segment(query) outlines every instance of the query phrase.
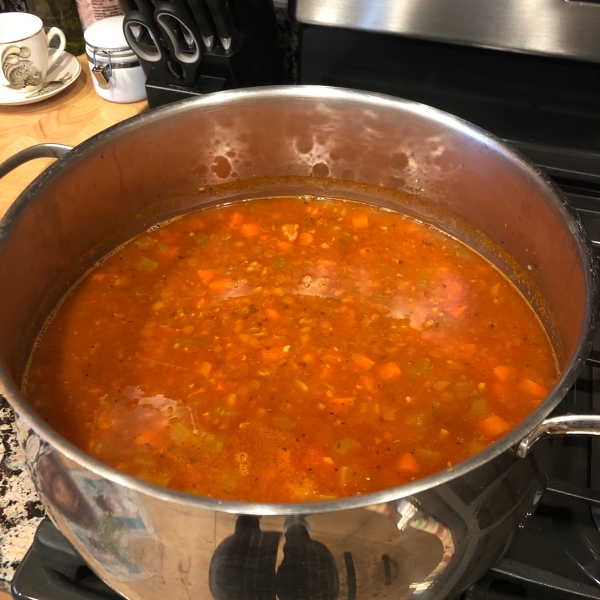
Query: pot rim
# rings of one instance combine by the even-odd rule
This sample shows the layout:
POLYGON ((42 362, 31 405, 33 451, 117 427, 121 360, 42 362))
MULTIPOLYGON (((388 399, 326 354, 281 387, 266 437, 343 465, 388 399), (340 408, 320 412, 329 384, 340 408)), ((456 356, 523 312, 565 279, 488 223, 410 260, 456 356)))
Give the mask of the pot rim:
POLYGON ((253 100, 280 98, 302 98, 307 100, 334 99, 367 106, 391 108, 423 116, 479 141, 527 174, 566 222, 572 234, 584 271, 587 295, 582 333, 571 358, 553 389, 535 411, 502 438, 472 457, 450 468, 410 483, 368 494, 323 501, 287 503, 267 503, 224 500, 194 495, 162 487, 120 472, 85 453, 54 431, 29 405, 4 367, 0 362, 0 391, 18 415, 47 442, 67 457, 90 471, 125 487, 155 498, 187 506, 235 514, 268 515, 313 514, 365 507, 401 499, 448 482, 481 466, 504 452, 514 451, 521 440, 534 430, 562 400, 574 382, 591 349, 598 320, 599 281, 592 245, 581 221, 560 190, 535 164, 492 134, 458 117, 421 103, 376 93, 321 86, 270 86, 219 92, 177 102, 128 119, 97 134, 77 146, 45 170, 21 193, 0 222, 0 252, 16 223, 40 190, 59 173, 75 164, 81 157, 127 132, 143 127, 146 123, 167 118, 172 114, 253 100))

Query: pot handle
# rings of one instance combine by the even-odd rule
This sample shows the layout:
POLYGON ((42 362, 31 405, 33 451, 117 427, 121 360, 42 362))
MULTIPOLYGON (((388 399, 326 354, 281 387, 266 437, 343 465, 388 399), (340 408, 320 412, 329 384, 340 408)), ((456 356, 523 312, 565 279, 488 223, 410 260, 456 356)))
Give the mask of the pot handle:
POLYGON ((60 158, 73 148, 70 146, 53 143, 46 143, 42 144, 36 145, 27 148, 19 152, 0 164, 0 178, 19 166, 31 160, 44 157, 53 158, 60 158))
POLYGON ((533 444, 545 435, 600 435, 600 415, 565 415, 546 419, 517 445, 516 453, 519 457, 524 458, 533 444))

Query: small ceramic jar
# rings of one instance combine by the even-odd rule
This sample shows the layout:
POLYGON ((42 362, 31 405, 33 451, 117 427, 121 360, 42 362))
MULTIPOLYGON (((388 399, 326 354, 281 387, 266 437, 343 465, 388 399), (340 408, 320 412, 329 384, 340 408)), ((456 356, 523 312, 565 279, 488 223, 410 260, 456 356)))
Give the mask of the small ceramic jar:
POLYGON ((94 87, 99 96, 108 101, 119 103, 131 103, 146 99, 146 92, 145 88, 146 76, 137 57, 127 43, 123 33, 123 16, 115 16, 103 19, 94 23, 85 31, 86 53, 94 87))

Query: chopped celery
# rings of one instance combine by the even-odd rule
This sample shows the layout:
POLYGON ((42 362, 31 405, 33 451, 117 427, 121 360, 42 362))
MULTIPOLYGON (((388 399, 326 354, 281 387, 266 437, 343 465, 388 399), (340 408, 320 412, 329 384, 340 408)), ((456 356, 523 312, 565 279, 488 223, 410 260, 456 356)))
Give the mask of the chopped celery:
POLYGON ((134 241, 134 245, 143 250, 149 247, 153 242, 152 238, 146 237, 141 237, 134 241))
POLYGON ((383 407, 382 412, 383 419, 387 421, 392 421, 395 419, 396 415, 397 409, 396 409, 389 407, 383 407))
POLYGON ((290 430, 294 428, 296 424, 290 419, 284 415, 276 415, 273 419, 274 425, 280 429, 286 430, 290 430))
POLYGON ((454 384, 453 388, 457 396, 462 399, 466 399, 470 397, 472 392, 475 387, 474 382, 467 380, 462 380, 454 384))
POLYGON ((433 385, 434 389, 439 392, 443 392, 450 383, 451 382, 440 380, 442 381, 439 381, 433 385))
POLYGON ((474 440, 469 446, 469 451, 468 449, 469 454, 473 455, 478 453, 485 449, 487 446, 476 440, 474 440))
POLYGON ((223 446, 223 440, 219 437, 212 434, 206 434, 203 439, 204 445, 210 450, 214 452, 220 452, 223 446))
POLYGON ((347 466, 343 466, 339 468, 340 481, 342 485, 346 485, 348 483, 353 472, 351 468, 347 466))
POLYGON ((151 272, 155 271, 159 264, 155 262, 146 257, 142 257, 136 265, 137 269, 142 270, 147 272, 151 272))
POLYGON ((484 416, 487 412, 487 407, 486 400, 480 397, 473 400, 471 404, 471 408, 470 412, 472 416, 479 417, 484 416))
POLYGON ((336 443, 335 447, 336 451, 341 454, 345 454, 352 449, 358 448, 362 445, 358 441, 352 438, 345 438, 336 443))
POLYGON ((142 454, 139 454, 133 457, 133 462, 141 466, 146 467, 154 467, 156 464, 156 460, 151 456, 146 456, 142 454))
POLYGON ((170 428, 169 435, 173 441, 179 444, 185 444, 191 442, 195 437, 193 433, 189 428, 179 421, 175 421, 170 428))
POLYGON ((408 367, 406 371, 409 374, 420 376, 427 372, 431 367, 431 361, 428 359, 424 359, 413 364, 408 367))
POLYGON ((417 459, 421 460, 430 461, 434 461, 439 459, 439 452, 420 448, 416 448, 414 454, 417 459))
POLYGON ((287 261, 285 257, 283 256, 276 256, 275 258, 274 256, 272 263, 272 267, 275 269, 282 269, 286 267, 287 265, 287 261))
POLYGON ((218 416, 221 417, 227 417, 232 416, 236 414, 236 412, 234 409, 222 407, 223 406, 215 406, 213 409, 213 413, 218 416))
POLYGON ((298 388, 302 390, 302 391, 306 391, 308 390, 308 386, 303 382, 300 380, 296 379, 295 382, 298 388))
POLYGON ((200 245, 202 245, 209 241, 210 237, 207 233, 203 232, 199 232, 201 233, 198 233, 193 236, 195 241, 200 245))

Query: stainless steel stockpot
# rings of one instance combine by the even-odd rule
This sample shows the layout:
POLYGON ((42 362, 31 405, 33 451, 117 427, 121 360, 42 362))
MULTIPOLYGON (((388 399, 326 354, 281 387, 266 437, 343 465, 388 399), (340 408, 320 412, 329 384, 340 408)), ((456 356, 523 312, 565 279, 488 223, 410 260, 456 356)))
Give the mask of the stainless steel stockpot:
POLYGON ((36 147, 0 168, 1 172, 35 155, 63 155, 25 190, 0 222, 0 389, 18 415, 18 433, 31 473, 49 516, 95 570, 112 587, 129 599, 349 599, 452 598, 487 571, 509 545, 515 530, 542 497, 552 456, 552 433, 598 432, 598 422, 587 416, 547 417, 561 402, 590 349, 596 321, 598 284, 591 247, 581 224, 556 188, 537 168, 484 131, 447 114, 422 105, 380 95, 320 87, 280 87, 218 93, 155 110, 108 129, 75 148, 36 147), (116 246, 155 223, 191 209, 246 197, 277 194, 340 196, 396 208, 442 227, 494 259, 534 304, 557 350, 562 376, 545 401, 524 422, 486 450, 455 467, 407 485, 367 495, 316 503, 276 504, 244 503, 192 496, 145 483, 99 463, 59 436, 35 412, 20 392, 22 378, 36 335, 61 296, 99 259, 116 246), (542 304, 523 274, 527 273, 546 302, 542 304), (495 245, 509 253, 491 255, 495 245))

